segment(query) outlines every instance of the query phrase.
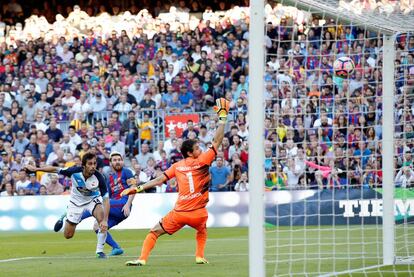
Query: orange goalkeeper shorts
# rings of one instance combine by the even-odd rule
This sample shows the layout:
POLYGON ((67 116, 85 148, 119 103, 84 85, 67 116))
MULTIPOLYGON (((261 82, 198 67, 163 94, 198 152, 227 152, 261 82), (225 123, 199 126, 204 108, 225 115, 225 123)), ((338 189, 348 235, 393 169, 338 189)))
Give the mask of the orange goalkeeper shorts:
POLYGON ((170 211, 166 216, 161 219, 160 223, 165 232, 171 235, 178 231, 186 225, 188 225, 193 228, 197 230, 201 230, 206 228, 206 224, 208 217, 208 213, 206 208, 202 208, 193 211, 185 212, 178 212, 174 210, 170 211))

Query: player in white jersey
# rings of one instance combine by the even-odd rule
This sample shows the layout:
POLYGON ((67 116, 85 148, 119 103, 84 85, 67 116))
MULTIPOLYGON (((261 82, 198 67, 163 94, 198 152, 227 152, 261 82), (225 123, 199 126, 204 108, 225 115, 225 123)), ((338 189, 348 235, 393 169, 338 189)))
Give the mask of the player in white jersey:
POLYGON ((73 238, 77 225, 81 220, 82 215, 84 211, 90 212, 95 218, 99 225, 99 229, 97 235, 98 242, 97 243, 96 254, 97 258, 106 258, 103 249, 106 238, 108 226, 108 217, 110 208, 107 187, 103 176, 96 170, 97 163, 96 154, 87 151, 82 158, 82 167, 75 166, 67 168, 60 168, 51 166, 47 166, 40 168, 30 165, 26 165, 26 170, 32 172, 38 171, 61 174, 71 178, 72 184, 70 199, 67 209, 67 218, 64 230, 64 237, 68 239, 73 238))

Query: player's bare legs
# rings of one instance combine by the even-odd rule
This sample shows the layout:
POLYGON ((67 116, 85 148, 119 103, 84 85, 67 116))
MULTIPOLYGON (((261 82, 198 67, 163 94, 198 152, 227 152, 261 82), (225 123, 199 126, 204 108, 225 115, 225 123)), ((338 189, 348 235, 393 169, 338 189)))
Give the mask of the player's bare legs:
POLYGON ((97 204, 93 212, 93 215, 97 221, 100 227, 97 233, 97 244, 96 253, 98 258, 106 258, 106 257, 103 251, 107 233, 106 232, 106 228, 101 228, 104 227, 100 224, 104 221, 104 210, 102 204, 97 204))
POLYGON ((76 229, 77 224, 71 222, 67 220, 65 225, 64 232, 64 237, 67 239, 69 239, 73 237, 76 229))

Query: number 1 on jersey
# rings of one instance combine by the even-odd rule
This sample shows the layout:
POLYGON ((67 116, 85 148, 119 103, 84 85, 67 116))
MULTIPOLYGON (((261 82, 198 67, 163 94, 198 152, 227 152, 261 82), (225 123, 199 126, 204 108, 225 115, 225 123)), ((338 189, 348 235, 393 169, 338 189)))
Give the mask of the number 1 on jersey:
POLYGON ((189 185, 190 193, 194 193, 195 189, 194 188, 194 183, 193 179, 192 172, 188 172, 187 174, 186 172, 186 177, 187 175, 189 185))

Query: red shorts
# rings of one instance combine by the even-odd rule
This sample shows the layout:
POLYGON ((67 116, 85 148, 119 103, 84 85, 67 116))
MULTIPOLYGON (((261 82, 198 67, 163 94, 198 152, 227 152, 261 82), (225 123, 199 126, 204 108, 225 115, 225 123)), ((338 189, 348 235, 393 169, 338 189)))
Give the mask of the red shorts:
POLYGON ((161 219, 160 223, 163 229, 169 234, 173 234, 179 230, 186 225, 188 225, 193 228, 197 230, 201 230, 206 228, 206 224, 208 217, 208 213, 206 208, 202 208, 197 210, 186 212, 178 212, 174 210, 170 211, 166 216, 161 219))

